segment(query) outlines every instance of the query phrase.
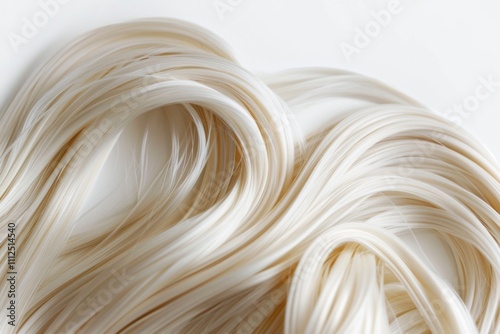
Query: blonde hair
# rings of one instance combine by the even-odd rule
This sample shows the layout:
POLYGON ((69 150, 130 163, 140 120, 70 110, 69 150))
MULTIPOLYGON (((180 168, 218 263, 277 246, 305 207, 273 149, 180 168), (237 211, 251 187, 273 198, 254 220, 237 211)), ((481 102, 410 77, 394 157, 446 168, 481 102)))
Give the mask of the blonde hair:
MULTIPOLYGON (((7 258, 8 228, 15 222, 16 271, 16 327, 2 320, 0 332, 7 333, 381 333, 391 332, 500 333, 500 169, 488 151, 466 132, 434 114, 418 102, 373 79, 346 71, 323 68, 291 70, 259 78, 241 66, 226 43, 199 26, 171 19, 150 19, 105 26, 79 38, 32 74, 3 113, 0 122, 0 210, 2 258, 7 258), (83 202, 127 123, 152 110, 163 110, 170 141, 164 144, 169 156, 151 185, 140 187, 135 204, 82 231, 75 230, 83 202), (444 243, 456 262, 458 287, 449 282, 404 242, 403 235, 427 230, 444 243), (306 113, 321 113, 325 120, 321 127, 301 124, 298 119, 306 113)), ((1 305, 9 305, 8 262, 2 261, 1 305)), ((141 180, 150 172, 144 155, 138 171, 141 180)), ((142 151, 151 140, 145 133, 142 151)))

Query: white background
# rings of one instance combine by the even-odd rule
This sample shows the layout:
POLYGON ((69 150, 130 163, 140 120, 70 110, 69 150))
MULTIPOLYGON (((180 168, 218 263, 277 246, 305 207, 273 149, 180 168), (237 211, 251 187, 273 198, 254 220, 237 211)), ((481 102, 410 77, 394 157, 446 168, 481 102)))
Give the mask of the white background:
MULTIPOLYGON (((478 137, 500 161, 500 86, 486 88, 481 80, 491 80, 500 83, 500 2, 496 0, 395 0, 397 9, 379 30, 371 31, 368 44, 358 48, 359 53, 346 57, 340 46, 348 44, 356 46, 355 39, 358 33, 374 26, 376 21, 373 15, 395 7, 390 1, 326 0, 128 0, 66 0, 61 4, 55 0, 1 0, 0 6, 0 105, 3 110, 28 74, 75 37, 95 27, 135 18, 156 16, 181 18, 201 25, 217 33, 236 49, 241 61, 252 71, 262 73, 298 66, 325 66, 345 68, 375 77, 421 101, 438 112, 454 119, 478 137), (27 37, 23 32, 27 23, 38 24, 36 32, 27 37), (469 108, 459 113, 453 106, 468 104, 469 108), (14 38, 19 42, 19 37, 25 38, 21 44, 12 43, 14 38), (478 89, 482 97, 476 98, 478 89)), ((425 248, 428 255, 436 246, 427 245, 429 238, 423 238, 415 248, 425 248)), ((119 185, 111 186, 109 172, 102 175, 100 182, 116 190, 119 185)), ((448 261, 441 259, 442 265, 450 270, 448 261)), ((100 197, 95 196, 89 205, 98 203, 100 197)))

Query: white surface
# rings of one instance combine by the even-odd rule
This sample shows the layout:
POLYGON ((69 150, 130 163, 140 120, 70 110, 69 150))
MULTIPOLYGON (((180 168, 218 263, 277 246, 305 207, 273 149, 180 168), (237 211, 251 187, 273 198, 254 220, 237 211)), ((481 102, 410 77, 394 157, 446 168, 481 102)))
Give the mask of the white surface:
MULTIPOLYGON (((253 0, 70 0, 51 8, 53 16, 45 15, 48 3, 54 4, 57 0, 3 0, 0 4, 0 105, 4 108, 28 73, 77 36, 93 28, 120 21, 142 17, 159 16, 181 18, 201 25, 219 34, 233 46, 246 66, 253 71, 263 73, 297 66, 328 66, 350 69, 381 79, 458 122, 477 136, 500 161, 500 141, 498 133, 500 121, 500 3, 496 0, 421 0, 366 1, 346 0, 253 0), (375 26, 373 13, 393 9, 391 19, 370 39, 370 43, 348 60, 341 50, 342 43, 353 43, 357 30, 375 26), (22 29, 28 23, 48 17, 30 37, 23 36, 22 29), (474 110, 457 112, 453 105, 476 102, 474 110), (14 47, 9 39, 26 37, 25 43, 14 47), (486 87, 483 81, 489 78, 498 83, 499 87, 486 87), (220 16, 215 7, 224 7, 228 10, 220 16)), ((453 271, 445 257, 436 261, 436 253, 445 254, 446 250, 436 248, 429 237, 415 243, 410 235, 409 243, 429 256, 451 279, 453 271)), ((119 178, 113 181, 109 178, 119 166, 112 160, 97 182, 111 193, 126 186, 119 178)), ((89 207, 99 203, 104 193, 90 197, 89 207)), ((111 159, 117 159, 119 153, 115 152, 111 159)))

